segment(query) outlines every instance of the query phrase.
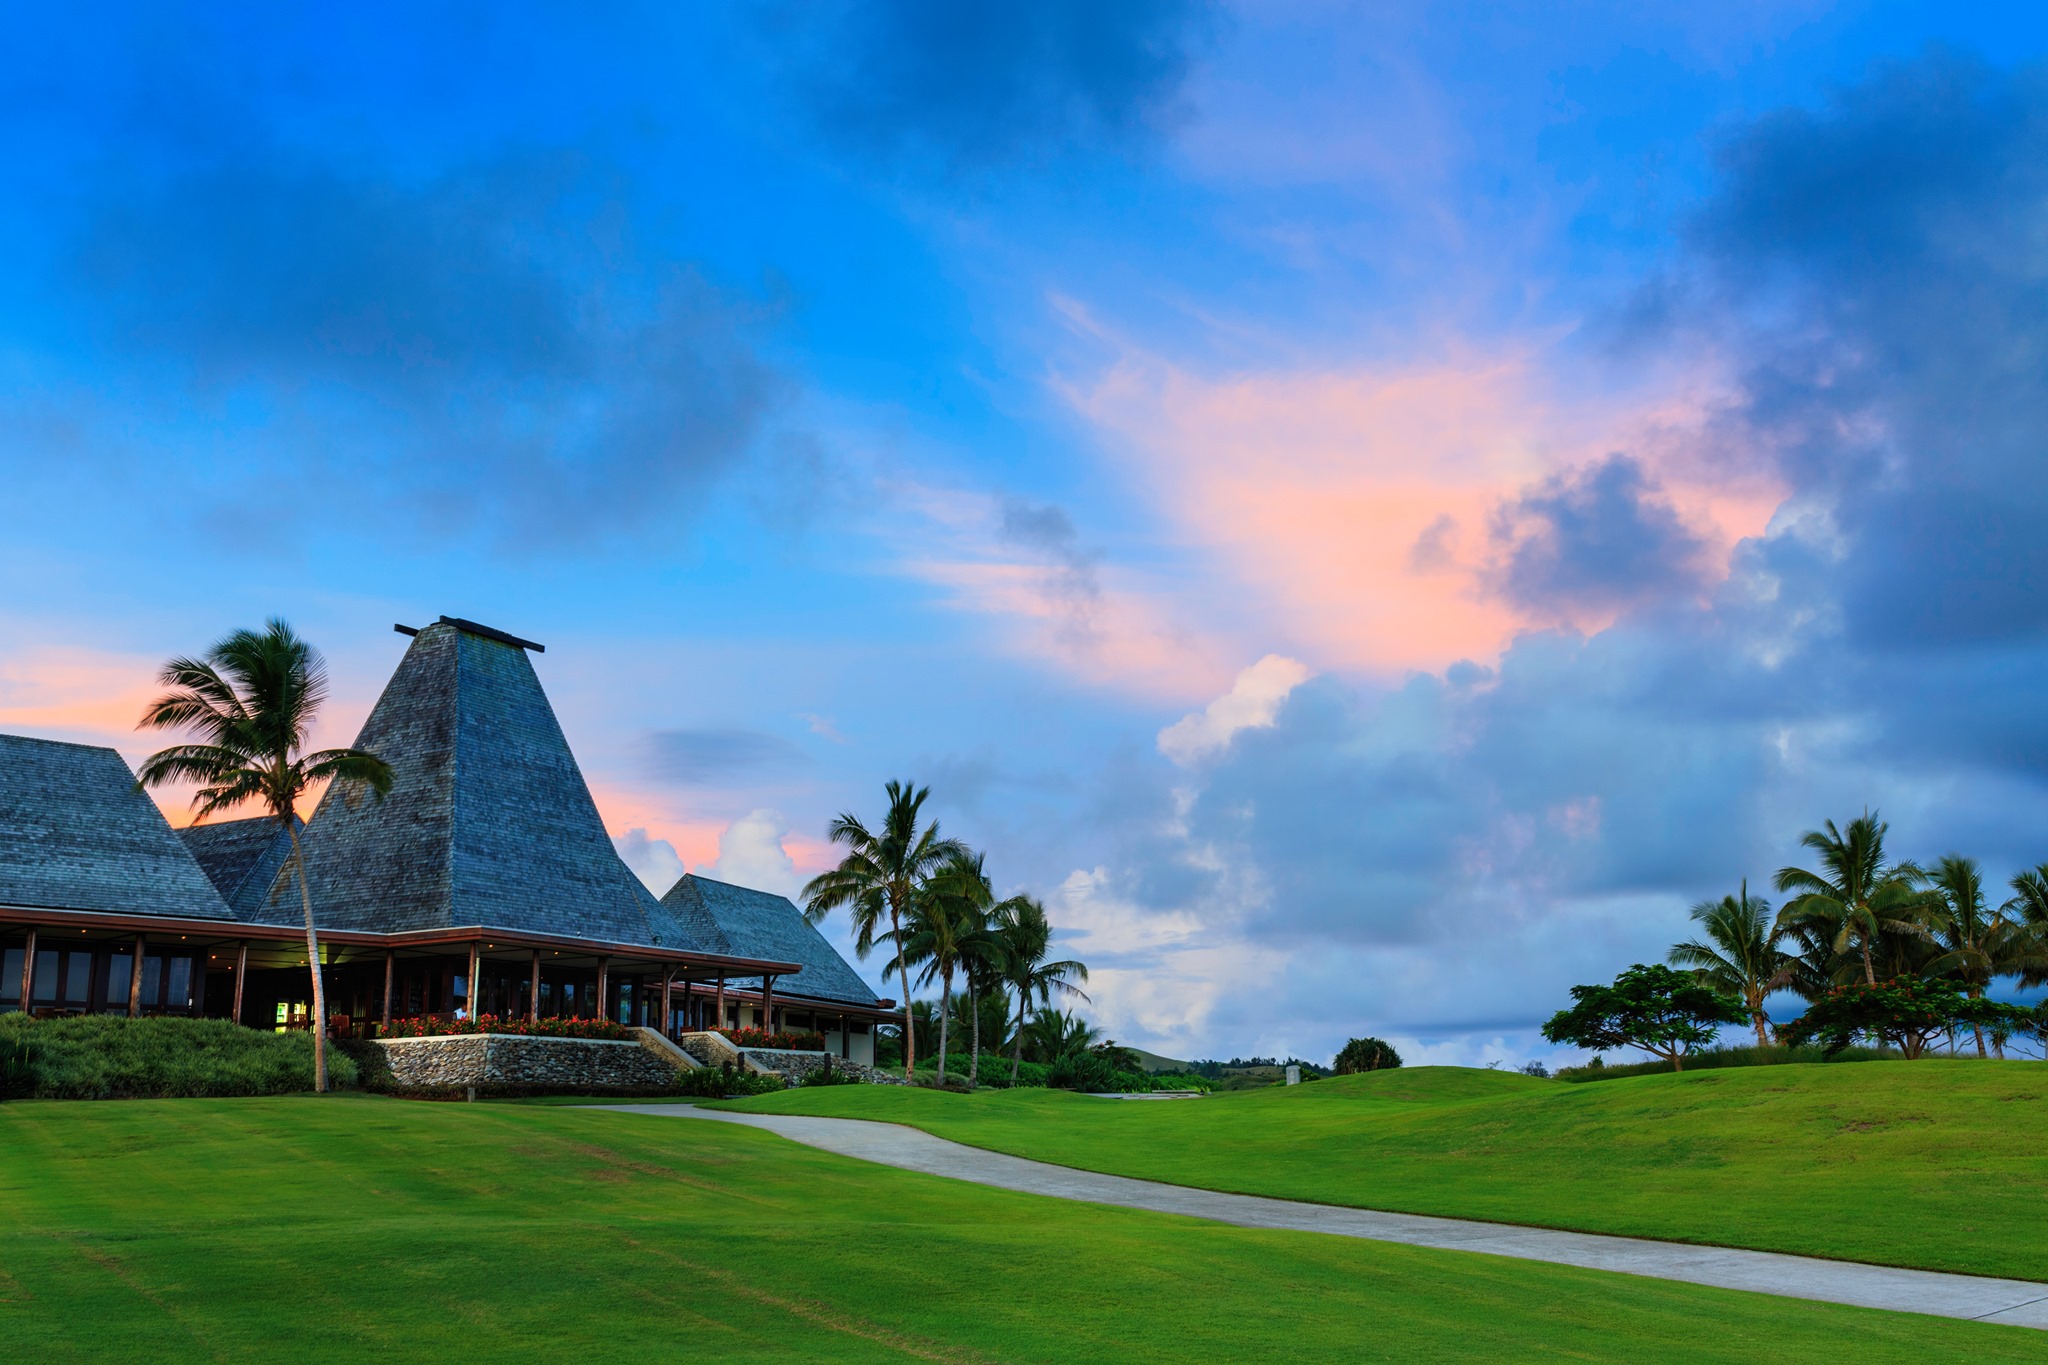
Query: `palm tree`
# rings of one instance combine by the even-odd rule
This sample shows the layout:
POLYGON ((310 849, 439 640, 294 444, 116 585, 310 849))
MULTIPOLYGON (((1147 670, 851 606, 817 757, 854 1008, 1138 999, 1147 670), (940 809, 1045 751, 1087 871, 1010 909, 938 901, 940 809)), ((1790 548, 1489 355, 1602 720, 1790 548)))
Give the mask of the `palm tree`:
POLYGON ((1739 995, 1751 1017, 1760 1047, 1769 1045, 1764 998, 1787 983, 1792 973, 1788 956, 1779 947, 1787 932, 1771 924, 1769 903, 1747 895, 1745 878, 1738 896, 1698 902, 1690 911, 1691 918, 1702 926, 1706 942, 1696 939, 1673 946, 1666 960, 1673 966, 1694 968, 1701 978, 1719 990, 1739 995))
POLYGON ((1089 980, 1086 965, 1074 960, 1048 961, 1052 932, 1043 904, 1033 898, 1021 895, 1008 898, 994 907, 991 915, 992 931, 1000 947, 1003 981, 1016 992, 1018 1015, 1012 1062, 1012 1085, 1020 1074, 1027 1015, 1031 1000, 1036 996, 1042 1006, 1049 1006, 1054 992, 1086 1001, 1089 997, 1073 982, 1089 980))
POLYGON ((984 1003, 995 995, 998 1008, 994 1022, 1000 1048, 1003 1010, 1000 998, 1003 988, 1004 948, 987 913, 978 916, 959 946, 965 981, 968 1011, 971 1027, 970 1061, 968 1075, 970 1085, 978 1084, 978 1068, 984 1029, 984 1003))
POLYGON ((353 800, 366 788, 381 798, 391 787, 393 772, 385 760, 354 748, 304 752, 307 736, 328 689, 320 653, 275 617, 261 633, 239 629, 216 644, 200 659, 176 658, 165 664, 158 681, 170 690, 148 706, 137 728, 191 730, 204 742, 177 745, 150 756, 141 767, 138 786, 145 788, 180 781, 199 783, 193 802, 196 821, 254 800, 288 834, 292 849, 290 865, 301 892, 312 993, 316 1092, 327 1090, 325 1039, 327 1025, 318 939, 296 813, 297 805, 318 783, 341 782, 353 800))
POLYGON ((1875 960, 1879 939, 1886 935, 1927 938, 1929 923, 1940 916, 1929 893, 1919 889, 1926 875, 1911 862, 1887 863, 1883 843, 1888 826, 1868 812, 1840 831, 1830 819, 1823 830, 1804 833, 1800 843, 1820 854, 1821 872, 1786 866, 1776 876, 1777 890, 1800 893, 1782 907, 1777 926, 1789 930, 1804 929, 1818 937, 1824 935, 1832 952, 1840 957, 1858 951, 1866 984, 1876 984, 1875 960))
POLYGON ((916 1039, 910 1022, 911 987, 901 925, 918 890, 946 860, 966 849, 957 841, 940 837, 936 820, 920 828, 920 813, 930 789, 893 781, 885 785, 890 804, 879 832, 872 832, 852 813, 841 813, 829 826, 829 838, 848 850, 838 867, 811 880, 804 889, 806 917, 815 925, 841 904, 849 908, 856 935, 856 950, 864 960, 879 938, 891 942, 903 994, 905 1079, 913 1078, 916 1039), (880 930, 885 915, 889 928, 880 930))
POLYGON ((1067 1053, 1082 1051, 1095 1045, 1101 1038, 1101 1033, 1076 1015, 1045 1007, 1034 1012, 1023 1033, 1034 1056, 1049 1062, 1067 1053))
POLYGON ((985 927, 986 908, 992 897, 982 855, 960 849, 918 888, 904 930, 908 937, 901 950, 907 963, 924 965, 919 981, 928 986, 935 978, 943 984, 938 1019, 939 1082, 943 1086, 947 1068, 953 979, 963 962, 963 951, 985 927))

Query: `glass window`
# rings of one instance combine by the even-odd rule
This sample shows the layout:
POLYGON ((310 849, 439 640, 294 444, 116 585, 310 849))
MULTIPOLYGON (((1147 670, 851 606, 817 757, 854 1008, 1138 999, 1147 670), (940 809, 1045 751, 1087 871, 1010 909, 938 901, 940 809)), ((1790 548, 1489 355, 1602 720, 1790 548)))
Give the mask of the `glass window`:
POLYGON ((189 1008, 191 1003, 191 969, 192 961, 189 957, 180 956, 169 959, 169 984, 164 1003, 165 1007, 180 1010, 189 1008))
POLYGON ((64 986, 63 1001, 68 1006, 84 1007, 89 998, 92 957, 88 952, 73 950, 65 954, 64 986))
POLYGON ((36 954, 32 988, 32 1001, 37 1002, 54 1002, 56 998, 61 954, 58 950, 39 950, 36 954))
POLYGON ((112 956, 108 963, 105 999, 109 1012, 125 1012, 128 1004, 133 966, 132 953, 121 951, 112 956))
POLYGON ((141 996, 141 1005, 145 1008, 156 1008, 161 1006, 161 988, 164 959, 158 955, 147 955, 144 960, 141 996))

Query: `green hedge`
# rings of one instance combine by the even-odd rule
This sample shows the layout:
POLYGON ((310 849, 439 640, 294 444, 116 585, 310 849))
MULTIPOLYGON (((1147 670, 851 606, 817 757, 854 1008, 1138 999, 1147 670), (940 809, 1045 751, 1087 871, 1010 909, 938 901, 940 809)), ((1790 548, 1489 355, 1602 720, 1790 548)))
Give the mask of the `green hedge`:
MULTIPOLYGON (((312 1090, 314 1084, 313 1039, 303 1031, 281 1034, 255 1031, 225 1020, 88 1016, 37 1021, 18 1013, 0 1016, 0 1091, 48 1099, 148 1098, 264 1095, 312 1090)), ((358 1075, 354 1061, 337 1047, 328 1048, 330 1084, 338 1089, 356 1086, 358 1075)))

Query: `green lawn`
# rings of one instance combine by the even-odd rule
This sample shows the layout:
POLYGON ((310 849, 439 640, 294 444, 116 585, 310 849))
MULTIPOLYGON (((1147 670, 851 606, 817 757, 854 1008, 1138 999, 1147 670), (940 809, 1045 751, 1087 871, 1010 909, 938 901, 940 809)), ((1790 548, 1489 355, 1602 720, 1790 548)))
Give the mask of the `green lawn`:
POLYGON ((733 1103, 725 1107, 895 1120, 970 1144, 1073 1166, 1209 1188, 1368 1207, 1721 1244, 2048 1281, 2048 1066, 2037 1062, 1928 1061, 1736 1068, 1573 1085, 1469 1068, 1417 1068, 1188 1101, 1126 1102, 1041 1090, 986 1091, 970 1096, 888 1087, 814 1088, 733 1103))
POLYGON ((546 1106, 441 1104, 349 1097, 0 1104, 0 1339, 13 1359, 392 1359, 478 1361, 652 1356, 736 1360, 1109 1361, 1566 1358, 1586 1360, 2038 1359, 2043 1337, 2020 1329, 1810 1304, 1521 1262, 1302 1234, 1258 1231, 1015 1195, 859 1163, 724 1125, 546 1106))

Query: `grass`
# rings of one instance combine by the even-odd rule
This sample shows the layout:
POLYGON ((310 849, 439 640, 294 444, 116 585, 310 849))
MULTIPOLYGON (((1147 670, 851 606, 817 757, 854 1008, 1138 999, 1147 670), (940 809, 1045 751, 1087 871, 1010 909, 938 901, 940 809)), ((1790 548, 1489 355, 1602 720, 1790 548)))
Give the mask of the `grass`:
POLYGON ((2048 1065, 1960 1060, 1734 1068, 1575 1085, 1480 1069, 1414 1068, 1189 1101, 1121 1102, 1048 1091, 983 1092, 968 1097, 872 1086, 761 1097, 728 1107, 899 1121, 969 1144, 1050 1162, 1206 1188, 1365 1207, 1746 1247, 1941 1270, 2048 1281, 2048 1244, 2037 1234, 2048 1209, 2048 1168, 2040 1139, 2048 1121, 2048 1065))
POLYGON ((362 1095, 109 1103, 19 1102, 0 1106, 0 1342, 32 1343, 37 1362, 116 1359, 523 1360, 590 1354, 753 1361, 1107 1361, 1568 1358, 1585 1360, 2038 1359, 2042 1338, 2020 1329, 1793 1301, 1481 1256, 1229 1226, 1016 1195, 855 1162, 726 1125, 537 1105, 416 1103, 362 1095))

